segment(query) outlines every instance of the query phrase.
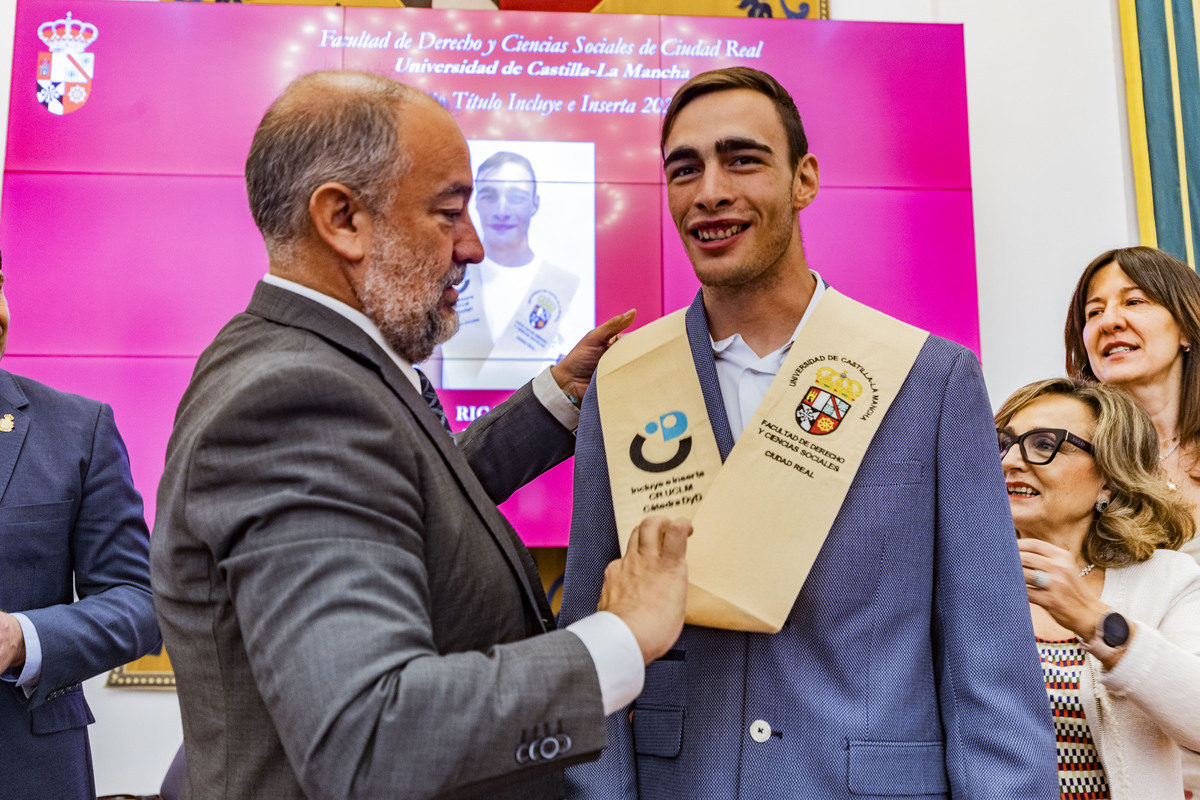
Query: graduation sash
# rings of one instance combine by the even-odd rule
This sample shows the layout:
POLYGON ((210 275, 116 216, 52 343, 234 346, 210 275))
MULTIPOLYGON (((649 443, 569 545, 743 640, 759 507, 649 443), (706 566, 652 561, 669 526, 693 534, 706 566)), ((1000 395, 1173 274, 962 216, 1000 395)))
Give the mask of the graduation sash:
POLYGON ((558 331, 563 316, 578 288, 580 280, 577 275, 541 260, 517 308, 494 341, 491 333, 480 268, 476 265, 469 266, 465 285, 458 297, 459 330, 452 339, 443 345, 443 363, 442 384, 444 388, 485 389, 504 389, 517 388, 541 371, 547 363, 553 363, 559 354, 558 331))
POLYGON ((827 289, 788 352, 781 370, 723 465, 688 344, 684 309, 666 316, 621 339, 600 361, 596 380, 617 528, 623 552, 630 532, 649 514, 690 517, 695 528, 688 546, 689 585, 687 623, 741 631, 776 632, 782 627, 835 519, 866 450, 929 334, 827 289))

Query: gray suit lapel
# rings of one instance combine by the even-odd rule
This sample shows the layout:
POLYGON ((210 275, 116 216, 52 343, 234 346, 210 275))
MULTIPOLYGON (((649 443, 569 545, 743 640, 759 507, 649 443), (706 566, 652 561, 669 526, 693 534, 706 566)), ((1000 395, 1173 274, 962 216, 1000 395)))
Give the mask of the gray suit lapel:
POLYGON ((10 373, 0 370, 0 501, 2 501, 12 476, 16 462, 24 444, 29 425, 29 415, 23 410, 29 403, 22 389, 10 373), (12 415, 11 424, 4 419, 5 415, 12 415))
POLYGON ((544 621, 549 615, 543 592, 534 591, 531 582, 537 575, 529 575, 528 564, 531 560, 521 543, 514 541, 515 534, 483 490, 465 458, 454 444, 426 402, 388 355, 358 326, 334 311, 291 291, 260 282, 256 287, 247 311, 279 323, 308 330, 326 339, 353 358, 372 367, 396 396, 408 409, 431 443, 446 462, 459 485, 486 524, 486 528, 510 564, 531 606, 544 621))
POLYGON ((428 404, 390 358, 371 342, 374 351, 379 357, 376 363, 385 382, 403 403, 413 411, 414 416, 432 443, 449 465, 459 484, 486 523, 489 532, 506 557, 521 583, 523 592, 542 620, 550 616, 548 606, 543 610, 544 593, 534 591, 531 582, 537 575, 531 556, 481 486, 466 459, 446 432, 428 404))

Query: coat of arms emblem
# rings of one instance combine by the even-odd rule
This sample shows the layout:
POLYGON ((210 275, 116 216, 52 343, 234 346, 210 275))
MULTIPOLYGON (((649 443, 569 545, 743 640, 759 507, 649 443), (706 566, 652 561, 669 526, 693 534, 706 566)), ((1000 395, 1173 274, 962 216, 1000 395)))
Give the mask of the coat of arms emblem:
POLYGON ((94 72, 94 54, 84 51, 99 36, 96 25, 76 20, 69 11, 64 19, 41 23, 37 33, 48 49, 38 53, 36 82, 38 102, 52 114, 63 115, 77 110, 85 104, 91 95, 94 72))
POLYGON ((817 373, 814 384, 806 393, 796 411, 796 419, 804 431, 812 435, 823 435, 831 433, 836 429, 850 408, 853 401, 861 395, 863 388, 861 384, 848 378, 845 372, 839 372, 829 367, 822 367, 817 373))
POLYGON ((536 294, 528 320, 529 325, 536 330, 540 330, 556 318, 559 307, 555 297, 549 291, 536 294))

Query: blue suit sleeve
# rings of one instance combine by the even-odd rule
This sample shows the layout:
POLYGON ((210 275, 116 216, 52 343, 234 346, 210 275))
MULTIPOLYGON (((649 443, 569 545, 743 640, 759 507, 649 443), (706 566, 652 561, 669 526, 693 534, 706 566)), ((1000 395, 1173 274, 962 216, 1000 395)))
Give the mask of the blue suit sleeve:
POLYGON ((90 457, 80 490, 79 508, 70 532, 73 574, 78 601, 24 612, 37 629, 42 649, 42 670, 36 691, 29 700, 34 707, 45 701, 51 692, 70 686, 132 660, 158 647, 161 641, 151 599, 148 560, 149 537, 140 496, 134 488, 127 451, 116 428, 111 407, 102 404, 96 420, 90 457))
POLYGON ((1058 798, 1055 735, 1037 653, 1015 536, 993 433, 994 428, 979 366, 973 354, 965 350, 957 357, 944 391, 937 432, 937 515, 933 630, 939 699, 946 740, 946 764, 954 798, 1058 798))
MULTIPOLYGON (((598 407, 594 380, 583 401, 577 437, 574 470, 574 495, 570 541, 564 580, 561 623, 567 625, 596 611, 607 563, 621 556, 615 521, 598 407)), ((598 760, 569 768, 566 772, 567 798, 602 798, 608 800, 637 797, 636 772, 629 712, 627 707, 607 716, 606 723, 608 744, 598 760)))

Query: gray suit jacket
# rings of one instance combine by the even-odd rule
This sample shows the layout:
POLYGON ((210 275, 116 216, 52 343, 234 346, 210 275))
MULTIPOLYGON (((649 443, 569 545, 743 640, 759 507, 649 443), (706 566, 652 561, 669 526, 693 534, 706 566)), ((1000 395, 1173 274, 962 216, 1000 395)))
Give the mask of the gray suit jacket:
POLYGON ((561 766, 596 756, 605 743, 603 713, 595 668, 578 637, 555 627, 529 555, 494 505, 518 486, 571 453, 572 437, 535 401, 528 386, 471 428, 456 448, 402 372, 360 329, 333 311, 285 290, 260 283, 246 313, 233 318, 202 356, 178 411, 159 494, 151 557, 157 609, 178 679, 188 763, 185 797, 290 798, 556 797, 561 766), (556 758, 528 759, 529 743, 555 738, 556 758))

